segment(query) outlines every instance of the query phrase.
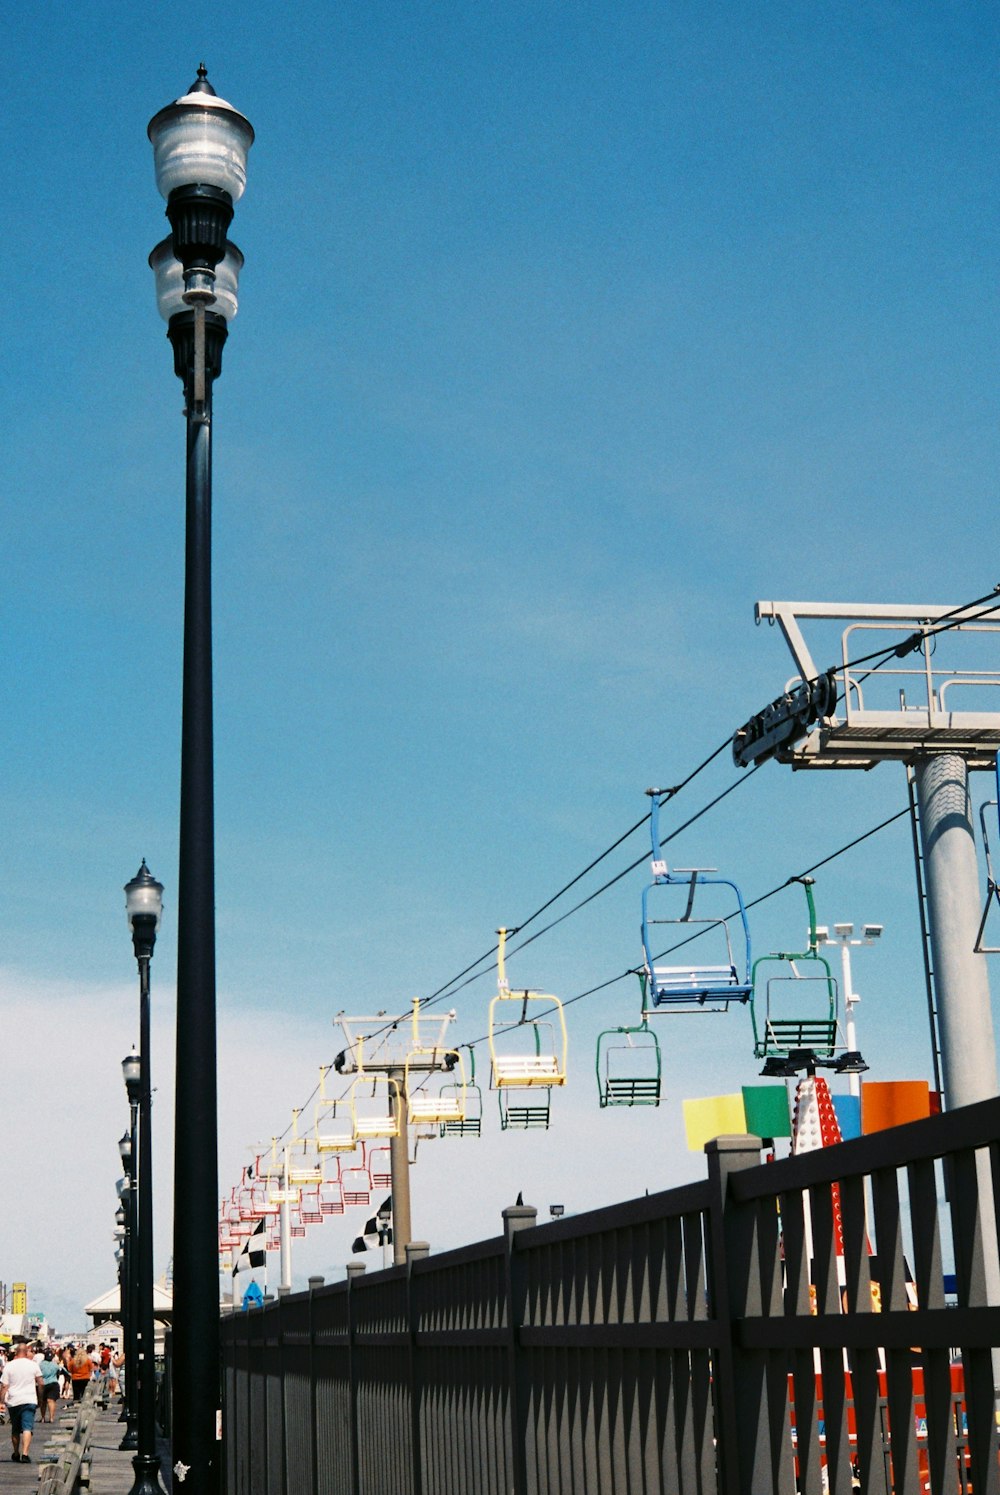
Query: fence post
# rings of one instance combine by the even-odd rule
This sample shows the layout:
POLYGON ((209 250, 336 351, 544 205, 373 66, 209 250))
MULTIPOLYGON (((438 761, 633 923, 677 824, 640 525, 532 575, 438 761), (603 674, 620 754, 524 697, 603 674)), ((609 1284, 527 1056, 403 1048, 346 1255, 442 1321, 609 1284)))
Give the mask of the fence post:
POLYGON ((287 1474, 289 1453, 287 1434, 286 1385, 284 1343, 284 1323, 283 1302, 291 1293, 291 1286, 280 1285, 277 1290, 276 1329, 277 1338, 278 1384, 280 1402, 281 1448, 281 1495, 289 1495, 287 1474))
POLYGON ((308 1277, 309 1303, 309 1349, 310 1419, 312 1486, 312 1495, 318 1495, 318 1443, 317 1420, 318 1403, 315 1360, 315 1328, 314 1293, 324 1285, 325 1279, 322 1275, 308 1277))
POLYGON ((709 1286, 711 1313, 718 1325, 719 1349, 713 1357, 713 1383, 721 1493, 725 1495, 750 1495, 771 1488, 767 1394, 764 1353, 743 1351, 733 1342, 736 1321, 763 1313, 756 1206, 742 1208, 732 1198, 728 1183, 733 1174, 760 1165, 761 1139, 747 1135, 720 1136, 705 1145, 711 1189, 709 1214, 711 1234, 709 1286))
POLYGON ((526 1305, 527 1289, 524 1264, 518 1259, 513 1238, 520 1231, 534 1226, 537 1218, 536 1207, 517 1204, 502 1211, 505 1254, 505 1279, 509 1342, 509 1422, 511 1433, 511 1453, 513 1480, 512 1495, 529 1495, 526 1446, 528 1406, 529 1399, 520 1346, 520 1333, 526 1305))
POLYGON ((358 1390, 355 1355, 355 1323, 354 1284, 366 1269, 366 1263, 351 1261, 346 1266, 347 1287, 348 1351, 348 1366, 350 1386, 350 1447, 352 1495, 360 1495, 360 1463, 358 1413, 358 1390))
POLYGON ((412 1495, 422 1495, 421 1381, 417 1347, 417 1337, 420 1321, 420 1313, 413 1273, 414 1262, 429 1257, 430 1247, 428 1242, 407 1242, 405 1246, 407 1282, 407 1301, 409 1344, 409 1380, 411 1423, 411 1481, 412 1495))

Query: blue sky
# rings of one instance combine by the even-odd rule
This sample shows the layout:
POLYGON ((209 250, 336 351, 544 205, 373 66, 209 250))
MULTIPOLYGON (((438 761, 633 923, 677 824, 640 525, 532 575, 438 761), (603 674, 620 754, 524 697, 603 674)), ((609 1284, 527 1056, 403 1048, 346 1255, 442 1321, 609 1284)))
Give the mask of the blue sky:
MULTIPOLYGON (((214 86, 250 117, 258 134, 232 233, 247 259, 215 410, 215 511, 218 917, 222 1183, 254 1140, 280 1130, 337 1048, 333 1013, 402 1007, 446 981, 640 817, 648 783, 672 784, 782 687, 791 665, 777 632, 752 626, 757 597, 958 603, 992 586, 997 476, 997 11, 987 4, 358 4, 216 5, 205 23, 177 5, 111 7, 85 2, 58 20, 8 7, 3 633, 5 637, 3 958, 7 1080, 19 1109, 55 1104, 61 1143, 33 1151, 27 1125, 4 1165, 36 1228, 2 1234, 0 1270, 66 1317, 110 1280, 115 1141, 125 1122, 118 1064, 136 1030, 133 968, 120 889, 144 855, 166 886, 167 914, 154 966, 158 1269, 169 1256, 170 1105, 183 543, 183 419, 145 256, 166 230, 144 127, 206 61, 214 86)), ((599 1114, 593 1095, 593 1035, 635 1009, 626 983, 571 1009, 571 1080, 548 1135, 425 1147, 414 1175, 414 1229, 440 1247, 492 1232, 514 1194, 578 1209, 691 1177, 702 1164, 683 1150, 679 1100, 753 1080, 746 1016, 664 1024, 666 1105, 638 1116, 599 1114)), ((799 777, 771 764, 679 843, 677 861, 717 864, 754 897, 903 806, 902 770, 799 777)), ((880 1077, 926 1075, 929 1060, 906 823, 824 871, 816 888, 821 918, 884 921, 884 947, 856 959, 863 1046, 880 1077)), ((640 871, 512 962, 511 977, 569 997, 637 963, 640 871)), ((791 893, 764 906, 753 933, 759 950, 799 936, 802 912, 791 893)), ((354 1222, 310 1236, 296 1270, 342 1272, 354 1222)), ((462 1039, 483 1033, 489 977, 457 998, 462 1039)), ((689 814, 734 779, 725 755, 676 805, 689 814)), ((608 863, 609 874, 641 854, 638 836, 608 863)))

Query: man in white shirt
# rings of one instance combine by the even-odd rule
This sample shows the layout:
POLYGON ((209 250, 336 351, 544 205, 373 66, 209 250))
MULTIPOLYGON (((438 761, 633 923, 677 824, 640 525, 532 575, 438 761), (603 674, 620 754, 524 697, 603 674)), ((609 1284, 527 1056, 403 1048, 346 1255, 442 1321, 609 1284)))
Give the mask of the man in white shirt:
POLYGON ((15 1348, 14 1356, 6 1365, 0 1378, 0 1404, 9 1407, 13 1448, 12 1462, 31 1463, 29 1452, 42 1377, 38 1367, 31 1355, 29 1345, 22 1343, 15 1348))

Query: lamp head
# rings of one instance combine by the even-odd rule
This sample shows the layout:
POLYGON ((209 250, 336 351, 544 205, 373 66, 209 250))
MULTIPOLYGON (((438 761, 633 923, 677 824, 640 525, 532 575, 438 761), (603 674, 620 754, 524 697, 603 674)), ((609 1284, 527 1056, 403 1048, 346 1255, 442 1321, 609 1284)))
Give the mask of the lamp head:
POLYGON ((157 931, 161 921, 163 904, 162 899, 163 885, 153 877, 143 859, 141 866, 135 877, 125 885, 127 917, 132 934, 136 958, 148 958, 152 956, 157 931))
POLYGON ((190 305, 215 303, 215 269, 224 256, 227 230, 233 215, 233 206, 245 189, 247 156, 255 135, 248 119, 214 92, 203 63, 189 92, 161 110, 151 120, 147 131, 153 146, 157 186, 167 203, 167 214, 173 230, 173 250, 183 267, 185 301, 190 305))
POLYGON ((124 1228, 126 1222, 126 1215, 123 1207, 119 1206, 115 1214, 116 1226, 124 1228))
POLYGON ((830 938, 828 926, 816 926, 815 931, 815 937, 817 945, 829 943, 830 938))
POLYGON ((862 929, 862 937, 867 941, 874 941, 880 938, 883 932, 884 926, 880 924, 866 923, 862 929))
POLYGON ((845 1075, 860 1074, 868 1071, 869 1067, 858 1050, 847 1050, 838 1057, 833 1067, 838 1074, 845 1075))
POLYGON ((853 935, 854 929, 853 923, 835 923, 834 928, 836 936, 841 939, 848 939, 853 935))
POLYGON ((127 1165, 131 1159, 132 1148, 131 1137, 129 1133, 125 1133, 119 1140, 118 1147, 122 1162, 127 1165))
POLYGON ((122 1061, 122 1070, 130 1105, 137 1105, 139 1100, 141 1073, 141 1062, 140 1057, 137 1053, 133 1052, 122 1061))

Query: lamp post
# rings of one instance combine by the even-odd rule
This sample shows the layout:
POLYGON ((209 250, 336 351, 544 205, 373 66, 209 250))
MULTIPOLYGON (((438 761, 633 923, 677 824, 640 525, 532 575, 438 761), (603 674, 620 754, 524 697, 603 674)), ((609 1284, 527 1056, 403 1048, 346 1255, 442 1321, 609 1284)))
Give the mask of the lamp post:
MULTIPOLYGON (((848 1051, 857 1051, 856 1030, 854 1010, 861 997, 853 989, 850 947, 872 946, 883 934, 884 925, 867 923, 862 926, 861 937, 854 937, 854 923, 834 923, 832 939, 828 927, 820 926, 816 931, 817 945, 838 943, 841 952, 842 982, 845 1012, 845 1034, 848 1051)), ((849 1079, 850 1094, 860 1097, 860 1079, 858 1073, 851 1073, 849 1079)))
POLYGON ((159 309, 167 322, 176 373, 183 383, 186 406, 186 532, 177 966, 173 1362, 183 1368, 172 1388, 172 1461, 192 1495, 213 1495, 220 1479, 215 1415, 219 1404, 219 1306, 217 1240, 217 1126, 211 572, 211 433, 213 381, 219 376, 228 322, 236 313, 236 288, 242 257, 225 236, 245 184, 247 154, 255 136, 247 118, 215 94, 202 64, 191 90, 155 115, 149 125, 158 189, 166 200, 172 235, 149 256, 156 278, 159 309))
POLYGON ((125 1405, 126 1430, 119 1448, 125 1451, 136 1451, 138 1446, 137 1401, 137 1383, 139 1312, 137 1190, 134 1186, 137 1155, 137 1120, 140 1091, 141 1065, 140 1056, 133 1051, 121 1062, 130 1113, 129 1142, 127 1150, 119 1145, 130 1186, 123 1199, 126 1216, 126 1288, 125 1405))
POLYGON ((138 1157, 133 1159, 131 1195, 137 1182, 138 1206, 133 1218, 137 1225, 136 1273, 138 1306, 136 1318, 138 1352, 132 1384, 136 1392, 138 1442, 133 1464, 135 1476, 130 1495, 163 1495, 158 1476, 160 1462, 156 1449, 155 1403, 155 1354, 153 1300, 153 1235, 150 1052, 150 994, 149 969, 162 912, 162 885, 151 875, 144 860, 137 874, 125 887, 127 915, 139 972, 140 1014, 138 1122, 138 1157))
MULTIPOLYGON (((130 1270, 131 1245, 129 1211, 123 1198, 116 1213, 116 1225, 121 1230, 119 1272, 119 1318, 122 1330, 121 1349, 125 1357, 125 1363, 119 1381, 121 1400, 119 1421, 126 1424, 123 1442, 128 1437, 129 1411, 128 1378, 131 1369, 130 1364, 131 1275, 130 1270)), ((119 1149, 125 1169, 131 1168, 131 1135, 126 1133, 119 1142, 119 1149)))
MULTIPOLYGON (((124 1344, 126 1319, 125 1300, 126 1292, 126 1246, 127 1236, 125 1222, 127 1217, 121 1203, 116 1211, 114 1238, 117 1246, 114 1255, 117 1269, 119 1298, 119 1324, 121 1328, 121 1343, 124 1344)), ((122 1402, 119 1421, 124 1420, 127 1414, 123 1383, 119 1382, 122 1402)))

